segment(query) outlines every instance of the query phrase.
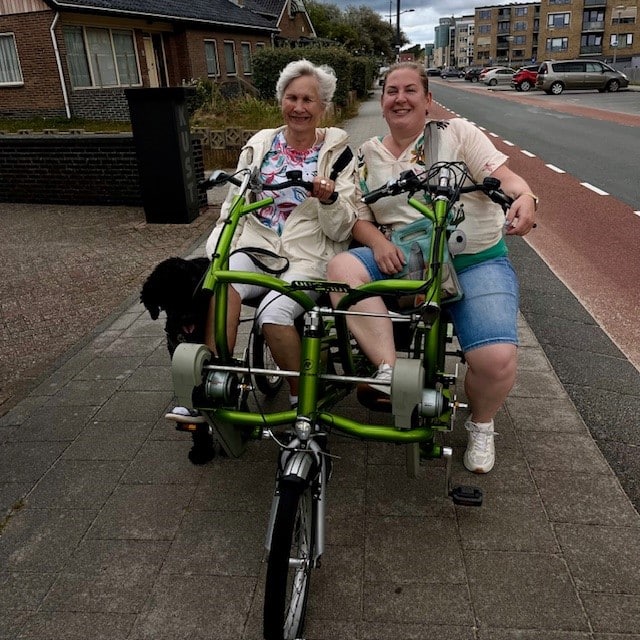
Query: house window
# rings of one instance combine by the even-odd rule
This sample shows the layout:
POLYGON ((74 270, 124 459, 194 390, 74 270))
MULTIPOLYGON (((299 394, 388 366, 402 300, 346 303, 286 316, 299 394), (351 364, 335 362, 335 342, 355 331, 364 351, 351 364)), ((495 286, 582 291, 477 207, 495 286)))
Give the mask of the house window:
POLYGON ((242 57, 243 67, 243 71, 245 75, 252 75, 252 64, 251 47, 250 43, 243 42, 241 45, 242 57))
POLYGON ((87 87, 100 87, 129 86, 141 84, 133 35, 132 31, 111 29, 68 26, 64 28, 64 35, 67 52, 67 58, 72 86, 76 88, 87 87))
POLYGON ((526 35, 516 35, 518 36, 514 36, 513 44, 516 45, 522 45, 526 44, 526 35))
POLYGON ((237 71, 236 67, 235 52, 235 43, 231 41, 225 41, 224 44, 224 53, 226 69, 227 75, 236 75, 237 71))
POLYGON ((491 19, 491 9, 484 9, 478 11, 478 19, 481 20, 486 20, 491 19))
POLYGON ((514 27, 514 31, 526 31, 527 29, 527 23, 525 22, 515 22, 514 27))
POLYGON ((478 30, 479 33, 482 34, 490 33, 491 31, 491 25, 479 25, 478 30))
POLYGON ((265 47, 265 43, 261 42, 257 42, 259 43, 255 43, 255 48, 258 49, 264 49, 265 47))
POLYGON ((570 13, 556 13, 552 14, 548 14, 547 24, 549 27, 562 28, 568 26, 570 23, 570 13))
POLYGON ((515 15, 518 16, 526 16, 528 12, 528 7, 524 6, 526 7, 516 7, 515 10, 515 15))
POLYGON ((13 33, 0 34, 0 85, 23 85, 23 79, 15 41, 15 37, 13 33))
POLYGON ((220 75, 220 72, 218 60, 216 42, 215 40, 205 40, 204 44, 205 46, 205 54, 207 71, 207 75, 216 77, 220 75))
POLYGON ((568 38, 565 37, 561 38, 548 38, 546 41, 546 51, 555 52, 560 52, 568 50, 568 38))

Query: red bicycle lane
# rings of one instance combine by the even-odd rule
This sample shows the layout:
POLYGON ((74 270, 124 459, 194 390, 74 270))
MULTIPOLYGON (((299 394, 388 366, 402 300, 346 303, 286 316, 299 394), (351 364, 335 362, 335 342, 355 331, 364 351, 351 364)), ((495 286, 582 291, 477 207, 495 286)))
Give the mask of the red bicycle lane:
MULTIPOLYGON (((579 300, 591 315, 636 368, 640 370, 640 324, 637 318, 640 301, 640 218, 630 206, 618 200, 612 195, 601 195, 581 184, 579 179, 567 173, 559 173, 545 164, 544 160, 491 135, 491 139, 498 148, 509 156, 508 166, 527 180, 533 190, 540 198, 536 228, 524 237, 555 274, 579 300)), ((560 110, 567 111, 571 109, 573 114, 610 120, 633 127, 640 126, 640 116, 612 112, 563 104, 560 110)), ((450 117, 450 112, 440 105, 435 105, 429 115, 436 118, 450 117)), ((513 96, 521 101, 521 96, 513 96)))

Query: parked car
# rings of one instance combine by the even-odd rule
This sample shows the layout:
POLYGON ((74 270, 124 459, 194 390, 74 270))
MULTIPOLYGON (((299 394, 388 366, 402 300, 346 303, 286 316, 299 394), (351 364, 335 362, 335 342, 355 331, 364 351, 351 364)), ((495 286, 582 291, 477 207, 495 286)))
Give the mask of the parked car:
POLYGON ((427 68, 426 72, 428 77, 429 76, 438 76, 438 78, 441 74, 441 69, 437 67, 435 68, 427 68))
POLYGON ((498 67, 480 75, 481 81, 485 84, 491 87, 498 85, 510 84, 513 76, 515 73, 515 69, 508 67, 498 67))
POLYGON ((478 77, 478 82, 483 82, 486 75, 488 73, 493 70, 497 68, 498 67, 493 66, 491 67, 486 67, 482 69, 478 77))
POLYGON ((481 73, 493 68, 495 67, 471 67, 467 69, 465 74, 464 79, 473 83, 479 81, 479 77, 481 73))
POLYGON ((464 78, 465 72, 461 70, 451 67, 449 67, 442 70, 440 74, 442 78, 449 78, 453 77, 458 78, 464 78))
POLYGON ((625 74, 617 71, 605 63, 595 60, 566 60, 564 61, 544 61, 539 68, 536 83, 536 87, 543 90, 548 94, 559 95, 566 89, 572 90, 591 90, 596 89, 600 92, 615 92, 622 88, 628 87, 629 79, 625 74))
POLYGON ((537 72, 539 65, 524 66, 517 70, 513 77, 512 76, 511 84, 516 90, 525 92, 529 91, 533 88, 535 88, 535 84, 537 77, 537 72))

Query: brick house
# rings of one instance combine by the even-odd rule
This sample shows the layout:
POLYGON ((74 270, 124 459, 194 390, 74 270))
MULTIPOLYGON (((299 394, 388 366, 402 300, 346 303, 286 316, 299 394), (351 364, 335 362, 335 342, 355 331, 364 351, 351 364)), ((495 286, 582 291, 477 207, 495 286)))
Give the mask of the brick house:
POLYGON ((193 78, 208 78, 222 84, 251 84, 251 58, 259 48, 275 46, 316 37, 302 0, 100 0, 0 0, 0 117, 59 116, 117 120, 127 120, 129 116, 124 88, 178 86, 193 78))

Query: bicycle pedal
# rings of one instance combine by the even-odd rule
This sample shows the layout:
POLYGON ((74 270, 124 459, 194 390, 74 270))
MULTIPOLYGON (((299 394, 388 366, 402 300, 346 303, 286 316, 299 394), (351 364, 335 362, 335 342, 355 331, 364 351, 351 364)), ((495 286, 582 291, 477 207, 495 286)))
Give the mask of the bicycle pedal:
POLYGON ((477 487, 465 485, 458 485, 451 490, 449 495, 452 499, 454 504, 462 506, 469 506, 478 507, 482 505, 483 501, 483 493, 481 489, 477 487))
POLYGON ((198 425, 194 423, 175 423, 175 430, 182 432, 194 433, 198 430, 198 425))

